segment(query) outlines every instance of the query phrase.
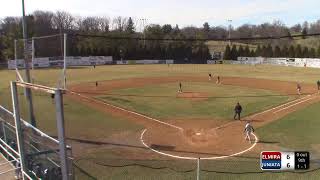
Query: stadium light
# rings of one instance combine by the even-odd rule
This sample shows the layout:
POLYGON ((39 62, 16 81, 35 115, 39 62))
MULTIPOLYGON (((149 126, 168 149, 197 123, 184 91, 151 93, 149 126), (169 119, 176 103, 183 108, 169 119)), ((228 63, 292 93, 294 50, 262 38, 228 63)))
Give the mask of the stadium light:
POLYGON ((231 39, 230 41, 231 37, 231 26, 232 20, 230 19, 226 20, 229 22, 229 36, 228 34, 229 42, 229 46, 231 46, 231 39))

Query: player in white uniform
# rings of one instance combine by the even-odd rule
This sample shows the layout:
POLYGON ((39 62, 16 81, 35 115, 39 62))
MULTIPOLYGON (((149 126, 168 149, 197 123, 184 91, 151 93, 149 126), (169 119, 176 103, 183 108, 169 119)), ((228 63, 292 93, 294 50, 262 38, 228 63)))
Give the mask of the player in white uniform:
POLYGON ((251 126, 250 122, 247 122, 247 125, 246 123, 244 131, 246 135, 245 138, 245 140, 249 140, 250 143, 251 141, 251 135, 254 131, 254 129, 252 125, 251 126))

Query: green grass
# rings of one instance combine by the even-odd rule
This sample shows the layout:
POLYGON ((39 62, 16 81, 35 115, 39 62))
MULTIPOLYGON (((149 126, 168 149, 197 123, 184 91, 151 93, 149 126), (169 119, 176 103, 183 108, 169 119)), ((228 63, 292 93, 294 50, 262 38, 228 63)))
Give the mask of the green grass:
POLYGON ((260 111, 264 109, 268 109, 273 106, 283 103, 290 98, 287 96, 282 96, 276 93, 267 90, 257 89, 252 89, 243 87, 233 86, 217 85, 213 83, 205 83, 183 82, 183 88, 185 92, 193 92, 202 93, 209 98, 208 99, 198 100, 187 98, 177 98, 178 83, 173 83, 157 85, 151 85, 138 88, 132 88, 116 90, 112 91, 112 93, 117 95, 107 95, 99 96, 97 97, 113 104, 154 117, 163 119, 182 118, 188 118, 223 119, 233 119, 233 109, 236 103, 240 102, 244 108, 243 115, 245 116, 260 111))
MULTIPOLYGON (((185 75, 196 76, 203 76, 207 77, 208 72, 221 75, 222 76, 249 77, 278 80, 289 81, 296 81, 314 84, 320 77, 319 69, 313 68, 308 68, 286 67, 266 65, 253 66, 247 65, 232 65, 228 64, 218 65, 180 65, 174 64, 169 67, 166 65, 129 65, 107 66, 100 66, 95 69, 89 67, 75 68, 67 70, 67 80, 68 84, 78 84, 84 82, 91 82, 116 79, 125 79, 139 77, 168 77, 185 75)), ((62 73, 62 69, 38 69, 32 72, 32 76, 36 83, 53 86, 57 85, 58 80, 62 73)), ((9 80, 15 80, 15 71, 4 70, 0 70, 0 90, 5 87, 9 87, 9 80)), ((25 73, 21 70, 22 77, 25 73)))
POLYGON ((316 103, 302 110, 292 113, 285 117, 277 121, 271 123, 265 126, 258 129, 257 131, 259 136, 261 140, 270 141, 274 141, 279 142, 279 146, 291 149, 300 150, 298 149, 304 150, 302 149, 311 150, 313 145, 320 145, 320 133, 319 129, 320 125, 320 103, 316 103))
MULTIPOLYGON (((208 72, 224 76, 247 77, 288 81, 296 81, 314 84, 320 77, 319 69, 286 67, 263 65, 254 67, 245 65, 170 65, 134 65, 124 66, 102 66, 95 69, 90 67, 67 69, 68 85, 89 82, 117 79, 123 79, 143 77, 201 76, 207 78, 208 72)), ((262 140, 276 142, 280 148, 298 150, 310 150, 315 158, 319 153, 319 134, 320 104, 316 104, 258 129, 257 133, 262 140)), ((267 98, 237 98, 219 99, 211 98, 205 101, 194 102, 186 99, 174 99, 170 101, 166 98, 155 99, 160 102, 154 103, 160 106, 151 111, 152 115, 165 118, 176 116, 189 116, 195 114, 203 117, 216 118, 231 118, 233 104, 238 100, 245 106, 245 113, 251 113, 286 100, 281 98, 271 97, 267 98), (226 104, 226 110, 213 104, 226 104), (169 106, 176 109, 178 113, 169 112, 169 106), (191 110, 182 112, 184 108, 191 110)), ((125 131, 136 131, 143 128, 127 120, 106 114, 69 99, 65 99, 66 130, 67 136, 95 140, 104 139, 113 134, 125 131)), ((195 179, 195 172, 179 173, 169 169, 157 170, 139 167, 112 168, 98 165, 90 161, 78 161, 79 165, 87 171, 100 179, 158 179, 175 179, 180 180, 195 179)), ((201 179, 319 179, 320 173, 317 171, 312 173, 300 174, 293 174, 289 173, 275 174, 266 173, 260 174, 201 173, 201 179)), ((55 133, 56 129, 54 107, 49 96, 42 94, 34 94, 35 111, 39 127, 49 133, 55 133)), ((134 153, 141 148, 138 142, 129 142, 127 147, 123 147, 124 151, 120 151, 115 145, 102 148, 98 147, 87 150, 92 152, 77 158, 95 158, 107 162, 111 159, 120 164, 120 160, 130 153, 134 153), (132 147, 136 151, 130 151, 132 147)), ((220 87, 204 85, 200 83, 190 83, 190 87, 185 87, 188 92, 198 87, 197 91, 203 91, 213 96, 225 96, 247 94, 276 94, 271 92, 236 87, 232 89, 224 86, 220 87)), ((250 170, 258 171, 258 159, 246 164, 241 163, 233 164, 239 161, 225 160, 227 161, 213 161, 213 165, 202 167, 213 170, 233 170, 245 172, 250 170)), ((11 109, 11 97, 9 89, 9 81, 15 79, 15 71, 0 70, 0 104, 11 109)), ((32 72, 35 82, 56 87, 58 78, 62 73, 61 69, 40 69, 32 72)), ((146 86, 146 91, 136 88, 120 90, 114 93, 146 93, 152 95, 156 93, 175 96, 177 89, 177 84, 168 85, 161 85, 157 88, 146 86)), ((145 112, 145 108, 155 106, 150 102, 150 98, 141 99, 141 98, 118 96, 110 97, 112 102, 130 107, 138 102, 139 111, 145 112)), ((184 161, 165 161, 156 160, 152 161, 143 161, 142 163, 155 167, 168 166, 177 170, 187 170, 195 165, 184 161)), ((26 119, 26 107, 22 105, 22 114, 26 119)), ((20 101, 25 105, 25 99, 21 96, 20 101)), ((132 160, 128 163, 141 162, 132 160)), ((150 153, 147 149, 142 151, 146 152, 150 153)))
MULTIPOLYGON (((140 130, 142 127, 126 119, 121 118, 113 116, 114 115, 104 113, 77 102, 75 102, 68 98, 64 98, 64 107, 65 117, 66 135, 69 137, 73 137, 94 140, 106 138, 115 133, 134 131, 140 130)), ((56 118, 55 105, 50 97, 50 95, 42 93, 37 93, 33 93, 34 110, 38 128, 46 132, 51 135, 56 135, 57 131, 56 130, 56 118)), ((23 89, 19 88, 19 96, 21 116, 23 119, 28 120, 27 114, 28 110, 26 104, 26 99, 23 94, 23 89)), ((11 97, 6 95, 4 92, 0 94, 1 101, 4 102, 2 105, 11 110, 12 109, 10 101, 11 97)))

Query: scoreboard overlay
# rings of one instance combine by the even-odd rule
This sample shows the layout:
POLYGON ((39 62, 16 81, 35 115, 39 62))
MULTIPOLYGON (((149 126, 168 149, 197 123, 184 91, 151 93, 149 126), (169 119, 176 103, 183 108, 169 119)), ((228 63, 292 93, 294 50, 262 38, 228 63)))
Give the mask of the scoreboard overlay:
POLYGON ((260 166, 262 170, 305 170, 309 169, 310 165, 310 153, 305 151, 295 152, 290 152, 270 151, 262 151, 260 157, 260 166))

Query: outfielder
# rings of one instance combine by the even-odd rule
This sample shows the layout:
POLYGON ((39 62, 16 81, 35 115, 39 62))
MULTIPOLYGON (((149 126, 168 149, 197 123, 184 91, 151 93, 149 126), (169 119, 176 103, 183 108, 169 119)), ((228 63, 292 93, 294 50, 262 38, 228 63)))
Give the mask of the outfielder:
POLYGON ((245 140, 249 140, 250 143, 251 141, 251 136, 254 131, 254 129, 252 125, 251 125, 249 121, 248 121, 246 125, 245 124, 244 132, 246 136, 245 135, 245 140))
POLYGON ((318 93, 320 93, 320 80, 318 80, 317 83, 318 93))
POLYGON ((183 83, 179 82, 179 91, 177 92, 182 93, 182 84, 183 83))
POLYGON ((297 92, 300 96, 301 94, 301 89, 302 89, 300 84, 298 82, 297 84, 297 92))

